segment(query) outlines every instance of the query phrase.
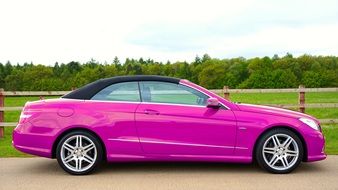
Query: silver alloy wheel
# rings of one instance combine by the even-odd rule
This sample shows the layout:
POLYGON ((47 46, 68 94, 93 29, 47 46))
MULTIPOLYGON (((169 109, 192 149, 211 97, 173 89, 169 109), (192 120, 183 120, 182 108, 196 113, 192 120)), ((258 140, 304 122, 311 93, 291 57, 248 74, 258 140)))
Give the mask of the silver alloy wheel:
POLYGON ((96 146, 92 140, 87 137, 83 135, 74 135, 65 140, 66 141, 62 144, 61 153, 60 151, 61 157, 61 159, 64 165, 69 169, 75 172, 80 172, 85 171, 91 167, 95 162, 97 158, 97 150, 96 146))
POLYGON ((262 151, 263 156, 264 160, 268 166, 276 170, 286 170, 290 168, 296 163, 299 156, 299 150, 297 142, 290 136, 286 134, 275 134, 268 138, 264 143, 262 151))

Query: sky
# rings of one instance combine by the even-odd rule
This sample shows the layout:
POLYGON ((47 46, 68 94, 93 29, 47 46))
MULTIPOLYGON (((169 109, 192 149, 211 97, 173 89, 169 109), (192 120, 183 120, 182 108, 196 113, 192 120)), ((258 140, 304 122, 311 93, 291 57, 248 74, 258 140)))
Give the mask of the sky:
POLYGON ((54 0, 0 0, 0 62, 4 63, 8 61, 16 63, 32 62, 36 64, 52 65, 56 62, 65 63, 72 61, 86 62, 92 59, 102 62, 110 63, 116 55, 123 62, 126 57, 137 59, 141 57, 145 59, 149 58, 159 61, 193 61, 197 55, 201 56, 206 53, 215 58, 231 58, 241 56, 247 58, 278 55, 283 56, 288 52, 296 56, 304 54, 321 55, 338 55, 338 1, 322 0, 235 0, 231 1, 223 0, 129 0, 54 0))

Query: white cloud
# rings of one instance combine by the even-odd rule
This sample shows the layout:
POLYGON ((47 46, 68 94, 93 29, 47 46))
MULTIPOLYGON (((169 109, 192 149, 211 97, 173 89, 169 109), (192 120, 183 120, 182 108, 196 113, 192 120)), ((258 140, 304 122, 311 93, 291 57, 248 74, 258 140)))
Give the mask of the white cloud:
POLYGON ((156 59, 162 61, 191 60, 198 54, 208 53, 213 56, 221 58, 236 56, 249 57, 271 55, 278 53, 282 54, 289 52, 296 54, 306 53, 328 55, 338 55, 338 39, 336 35, 338 31, 338 14, 336 10, 338 4, 334 1, 289 1, 246 0, 236 1, 208 0, 209 1, 175 0, 168 1, 153 0, 135 1, 131 0, 119 1, 98 0, 94 1, 78 0, 74 1, 64 0, 52 1, 36 0, 26 1, 14 0, 10 1, 0 1, 0 62, 31 62, 45 64, 52 64, 56 61, 60 62, 79 61, 84 62, 92 58, 102 61, 112 61, 115 55, 123 59, 127 57, 143 57, 156 59))

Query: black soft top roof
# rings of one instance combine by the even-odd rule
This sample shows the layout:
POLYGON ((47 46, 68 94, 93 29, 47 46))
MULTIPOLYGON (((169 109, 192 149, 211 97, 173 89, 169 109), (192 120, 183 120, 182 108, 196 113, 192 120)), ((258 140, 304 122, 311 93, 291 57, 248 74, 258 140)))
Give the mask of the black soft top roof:
POLYGON ((133 76, 120 76, 102 79, 95 81, 75 90, 63 96, 62 97, 62 98, 75 99, 82 99, 87 100, 85 99, 90 99, 97 93, 104 88, 112 84, 123 82, 142 81, 160 81, 174 83, 178 84, 180 80, 181 79, 170 77, 151 75, 135 75, 133 76))

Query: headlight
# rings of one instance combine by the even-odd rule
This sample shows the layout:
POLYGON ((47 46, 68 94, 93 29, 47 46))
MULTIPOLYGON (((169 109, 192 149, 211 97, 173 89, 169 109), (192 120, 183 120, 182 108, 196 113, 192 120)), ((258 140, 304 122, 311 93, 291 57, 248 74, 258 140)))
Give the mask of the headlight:
POLYGON ((312 128, 319 131, 320 129, 318 125, 314 120, 306 118, 300 118, 299 120, 307 125, 312 128))

